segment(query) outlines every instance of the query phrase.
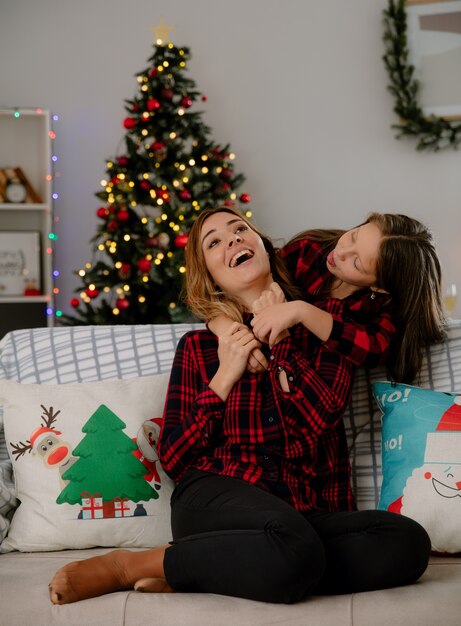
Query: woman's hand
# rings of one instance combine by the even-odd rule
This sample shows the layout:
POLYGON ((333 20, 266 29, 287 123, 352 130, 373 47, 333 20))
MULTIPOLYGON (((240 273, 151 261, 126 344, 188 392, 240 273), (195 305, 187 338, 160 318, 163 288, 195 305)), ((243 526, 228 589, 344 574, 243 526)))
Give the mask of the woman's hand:
POLYGON ((218 353, 219 365, 218 370, 210 382, 209 386, 221 399, 225 401, 235 383, 241 378, 247 367, 249 361, 250 353, 258 347, 259 343, 250 329, 240 323, 234 322, 218 339, 218 353))
POLYGON ((254 348, 250 354, 248 360, 247 369, 250 373, 255 374, 259 374, 267 370, 268 366, 268 362, 266 358, 260 348, 261 343, 258 340, 258 347, 254 348))
MULTIPOLYGON (((248 358, 247 370, 251 373, 257 374, 264 372, 268 368, 268 363, 266 358, 261 350, 261 344, 258 340, 257 345, 251 352, 248 358)), ((224 315, 220 315, 208 321, 208 327, 218 338, 228 330, 234 322, 231 319, 224 315)), ((240 326, 250 332, 252 331, 242 324, 240 326)))

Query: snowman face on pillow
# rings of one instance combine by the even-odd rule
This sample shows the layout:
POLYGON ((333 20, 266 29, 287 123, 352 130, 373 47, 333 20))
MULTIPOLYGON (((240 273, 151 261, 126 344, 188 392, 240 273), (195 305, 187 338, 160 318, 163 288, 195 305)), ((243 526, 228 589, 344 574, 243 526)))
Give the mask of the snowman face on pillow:
POLYGON ((438 552, 457 551, 459 544, 459 521, 461 514, 461 464, 457 463, 446 464, 436 463, 425 463, 422 467, 416 468, 408 479, 403 493, 401 513, 418 521, 426 530, 430 536, 433 550, 438 552))
POLYGON ((461 441, 461 393, 443 392, 385 381, 374 383, 374 394, 382 415, 382 426, 383 478, 378 508, 403 514, 418 521, 427 531, 431 539, 433 552, 442 553, 461 553, 461 441))
POLYGON ((421 467, 414 470, 411 477, 408 479, 404 495, 404 501, 413 497, 416 493, 421 497, 433 499, 443 498, 448 499, 456 498, 457 496, 461 498, 461 464, 457 463, 452 463, 447 465, 436 463, 426 463, 421 467))
POLYGON ((424 473, 424 478, 430 482, 435 492, 441 497, 450 499, 451 498, 461 497, 461 464, 451 464, 447 466, 433 464, 432 471, 429 470, 424 473))

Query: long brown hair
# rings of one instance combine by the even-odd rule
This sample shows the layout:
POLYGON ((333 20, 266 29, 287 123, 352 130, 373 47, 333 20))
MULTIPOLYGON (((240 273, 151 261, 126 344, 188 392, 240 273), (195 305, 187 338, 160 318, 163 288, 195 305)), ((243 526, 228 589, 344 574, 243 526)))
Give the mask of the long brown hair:
MULTIPOLYGON (((377 225, 383 236, 378 255, 376 268, 377 286, 385 290, 390 296, 389 301, 394 320, 397 325, 399 337, 388 365, 389 375, 395 380, 409 383, 414 381, 421 367, 425 348, 429 345, 444 340, 446 323, 442 302, 442 276, 440 264, 430 231, 420 222, 405 215, 374 212, 369 214, 364 224, 372 222, 377 225)), ((327 230, 318 229, 301 232, 290 241, 305 239, 318 242, 322 246, 325 255, 335 247, 344 230, 327 230)))
POLYGON ((271 271, 274 281, 278 283, 284 292, 288 301, 300 297, 300 292, 293 284, 283 261, 278 254, 270 238, 262 233, 238 210, 230 207, 217 207, 203 210, 191 228, 185 253, 186 269, 186 276, 183 295, 189 308, 193 314, 202 319, 211 319, 218 315, 223 314, 236 321, 242 321, 245 309, 242 303, 235 297, 221 291, 215 284, 207 269, 203 253, 200 235, 203 224, 211 215, 224 212, 235 216, 260 236, 268 254, 271 271))

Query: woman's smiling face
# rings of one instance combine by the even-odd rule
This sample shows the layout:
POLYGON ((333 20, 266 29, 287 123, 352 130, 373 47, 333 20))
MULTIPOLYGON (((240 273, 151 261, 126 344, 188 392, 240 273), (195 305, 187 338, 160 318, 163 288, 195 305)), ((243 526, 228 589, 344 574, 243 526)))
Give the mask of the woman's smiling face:
POLYGON ((202 250, 207 268, 214 282, 220 287, 223 292, 239 296, 244 289, 257 287, 262 290, 270 283, 271 277, 269 258, 261 238, 245 221, 233 214, 225 212, 219 212, 208 217, 202 226, 200 236, 202 250))

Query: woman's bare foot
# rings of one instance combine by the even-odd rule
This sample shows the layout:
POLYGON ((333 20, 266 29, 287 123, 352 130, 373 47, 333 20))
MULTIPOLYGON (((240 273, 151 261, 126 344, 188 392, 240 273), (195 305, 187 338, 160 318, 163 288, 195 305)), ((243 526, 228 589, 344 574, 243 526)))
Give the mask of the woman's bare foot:
POLYGON ((167 582, 165 578, 142 578, 135 583, 134 587, 135 591, 149 593, 173 593, 174 591, 167 582))
POLYGON ((137 581, 147 578, 156 578, 165 580, 163 568, 163 558, 165 550, 168 546, 140 552, 132 552, 124 550, 115 550, 104 555, 70 563, 57 571, 49 585, 51 603, 56 604, 65 604, 117 591, 132 589, 137 581))

